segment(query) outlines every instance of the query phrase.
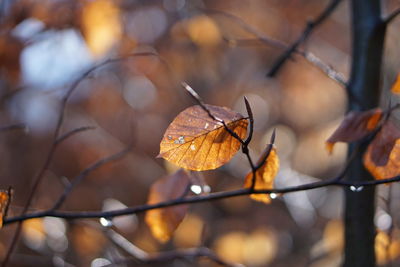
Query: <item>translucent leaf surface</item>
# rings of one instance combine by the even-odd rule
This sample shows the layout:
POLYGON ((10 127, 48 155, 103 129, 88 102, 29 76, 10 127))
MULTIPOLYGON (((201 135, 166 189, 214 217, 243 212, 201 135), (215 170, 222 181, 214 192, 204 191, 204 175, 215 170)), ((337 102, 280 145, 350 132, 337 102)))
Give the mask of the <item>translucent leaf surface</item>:
MULTIPOLYGON (((273 183, 279 169, 279 159, 275 148, 272 148, 268 157, 262 167, 257 170, 256 175, 255 188, 256 190, 271 189, 273 188, 273 183)), ((249 196, 254 200, 266 203, 267 204, 271 202, 269 194, 253 194, 249 196)), ((246 188, 250 188, 252 184, 253 173, 249 172, 246 176, 244 186, 246 188)), ((262 154, 261 159, 265 158, 262 154)))
POLYGON ((382 128, 380 132, 376 136, 369 146, 364 156, 364 165, 373 176, 377 179, 383 179, 390 178, 396 176, 400 174, 400 130, 389 120, 382 128))
MULTIPOLYGON (((221 122, 214 121, 200 106, 196 105, 188 108, 179 114, 168 127, 160 144, 160 152, 159 156, 183 168, 199 171, 215 169, 228 162, 240 148, 240 142, 227 132, 221 122)), ((230 129, 243 139, 246 135, 248 122, 241 114, 224 107, 206 105, 213 115, 218 118, 223 120, 230 129)))
POLYGON ((335 131, 329 138, 326 142, 326 147, 329 152, 332 152, 334 144, 337 142, 352 142, 357 141, 363 138, 373 131, 377 126, 381 119, 383 113, 381 109, 377 108, 363 112, 351 112, 347 114, 340 125, 335 131))
MULTIPOLYGON (((165 208, 150 210, 146 212, 145 221, 150 228, 153 235, 156 239, 162 242, 165 242, 169 240, 175 230, 184 218, 187 211, 187 205, 179 205, 176 206, 165 208)), ((176 199, 183 196, 188 189, 190 182, 190 178, 186 171, 182 170, 182 169, 173 174, 162 178, 154 183, 151 187, 147 204, 153 204, 163 202, 169 200, 176 199)))
POLYGON ((391 92, 396 94, 400 94, 400 74, 398 74, 398 75, 395 82, 392 87, 391 90, 391 92))

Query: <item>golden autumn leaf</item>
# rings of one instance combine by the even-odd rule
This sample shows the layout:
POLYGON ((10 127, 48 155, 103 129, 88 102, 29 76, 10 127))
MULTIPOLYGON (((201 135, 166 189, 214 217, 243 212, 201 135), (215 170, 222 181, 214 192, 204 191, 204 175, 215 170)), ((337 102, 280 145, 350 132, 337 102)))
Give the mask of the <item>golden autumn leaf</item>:
POLYGON ((366 152, 364 155, 364 165, 369 172, 377 179, 383 179, 390 178, 396 176, 400 174, 400 130, 395 126, 393 122, 389 121, 383 125, 381 130, 374 139, 368 147, 366 152))
MULTIPOLYGON (((165 242, 169 240, 175 230, 184 218, 188 207, 187 205, 180 205, 176 206, 146 211, 145 220, 155 238, 161 242, 165 242)), ((162 178, 154 183, 151 187, 147 204, 154 204, 169 200, 175 199, 182 197, 190 184, 190 178, 187 172, 182 169, 173 174, 162 178)))
MULTIPOLYGON (((262 167, 257 170, 256 175, 256 179, 254 189, 259 190, 268 189, 272 189, 275 176, 277 175, 279 168, 279 160, 278 156, 274 147, 272 147, 266 160, 262 167)), ((271 202, 269 194, 251 194, 250 197, 254 200, 266 203, 267 204, 271 202)), ((249 172, 246 176, 244 184, 244 188, 250 188, 252 184, 253 173, 249 172)), ((260 159, 261 161, 265 157, 265 153, 268 153, 268 148, 263 154, 260 159)))
MULTIPOLYGON (((225 164, 233 157, 240 147, 240 142, 227 132, 221 122, 216 121, 210 118, 206 112, 198 105, 186 109, 178 115, 168 127, 160 144, 160 152, 159 156, 183 168, 191 170, 200 171, 215 169, 225 164)), ((212 114, 225 122, 228 127, 242 139, 246 136, 248 122, 241 114, 224 107, 206 105, 212 114)))
POLYGON ((354 111, 348 113, 343 120, 339 126, 326 142, 326 149, 331 153, 336 142, 352 142, 357 141, 365 137, 375 129, 378 125, 382 118, 383 113, 380 108, 377 108, 362 112, 354 111))
POLYGON ((92 1, 86 2, 84 6, 83 5, 81 20, 83 34, 90 50, 94 56, 100 56, 107 52, 114 44, 120 40, 122 33, 122 28, 120 18, 120 10, 113 0, 98 0, 96 1, 92 1))
POLYGON ((396 94, 400 94, 400 72, 397 77, 395 82, 391 88, 391 92, 396 94))

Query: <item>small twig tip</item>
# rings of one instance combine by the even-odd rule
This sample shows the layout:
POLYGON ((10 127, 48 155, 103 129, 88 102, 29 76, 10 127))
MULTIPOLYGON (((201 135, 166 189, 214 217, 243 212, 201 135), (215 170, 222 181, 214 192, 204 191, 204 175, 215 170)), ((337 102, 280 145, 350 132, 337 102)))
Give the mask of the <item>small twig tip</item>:
POLYGON ((276 133, 276 128, 274 128, 272 133, 271 136, 270 140, 270 144, 274 144, 275 143, 276 133))

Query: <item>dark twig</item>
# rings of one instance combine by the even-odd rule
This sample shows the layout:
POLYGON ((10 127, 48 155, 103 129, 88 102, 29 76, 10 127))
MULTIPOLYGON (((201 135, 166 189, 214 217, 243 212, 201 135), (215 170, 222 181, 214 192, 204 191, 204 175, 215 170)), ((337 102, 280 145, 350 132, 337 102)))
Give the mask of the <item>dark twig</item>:
MULTIPOLYGON (((171 200, 156 204, 139 206, 118 210, 102 212, 65 212, 57 211, 53 209, 49 209, 45 211, 33 212, 29 214, 24 214, 20 216, 4 219, 4 225, 23 221, 28 219, 37 218, 48 216, 58 217, 68 219, 95 218, 99 218, 103 217, 108 218, 138 213, 153 209, 161 208, 178 205, 203 202, 227 198, 252 194, 272 194, 270 193, 281 194, 314 189, 322 187, 334 185, 343 186, 354 186, 358 188, 362 186, 374 186, 379 184, 400 181, 400 176, 389 179, 374 181, 370 184, 352 184, 341 180, 346 174, 350 165, 358 151, 357 145, 342 172, 333 179, 296 186, 278 189, 261 190, 247 189, 242 189, 230 191, 213 193, 205 195, 201 195, 171 200)), ((275 132, 274 130, 270 141, 272 145, 275 140, 275 132)), ((259 165, 258 169, 263 165, 259 165)), ((252 170, 256 170, 254 166, 252 170)))
MULTIPOLYGON (((230 19, 236 23, 245 30, 250 33, 254 35, 257 39, 238 39, 240 40, 225 38, 225 39, 229 44, 234 46, 246 44, 245 45, 254 43, 254 41, 258 41, 268 46, 271 46, 280 49, 289 49, 289 45, 281 41, 268 37, 264 35, 253 27, 245 22, 240 18, 232 14, 219 10, 208 9, 204 9, 204 12, 219 15, 226 17, 230 19)), ((303 57, 310 63, 319 69, 329 77, 341 85, 341 86, 346 87, 347 83, 345 78, 343 74, 339 72, 334 69, 329 65, 325 63, 319 58, 317 56, 310 52, 303 51, 297 47, 297 48, 293 50, 293 53, 297 54, 303 57)))
POLYGON ((260 169, 265 163, 269 156, 273 147, 273 144, 271 143, 267 145, 267 147, 264 152, 263 155, 262 159, 261 159, 255 167, 256 170, 260 169))
POLYGON ((51 209, 52 210, 56 210, 60 208, 65 201, 68 196, 75 187, 82 182, 82 180, 95 170, 103 166, 108 163, 115 161, 119 159, 127 153, 130 149, 130 147, 128 147, 114 154, 107 157, 101 159, 91 165, 79 173, 77 177, 67 186, 62 194, 51 209))
MULTIPOLYGON (((117 62, 128 59, 132 57, 143 56, 159 56, 152 52, 143 52, 141 53, 135 53, 119 58, 109 59, 90 68, 74 81, 71 85, 62 99, 61 102, 59 114, 53 136, 53 142, 48 152, 44 163, 37 174, 33 180, 33 185, 28 196, 27 200, 21 213, 21 217, 27 212, 36 193, 45 173, 49 166, 51 162, 57 147, 60 142, 57 142, 61 129, 62 124, 63 124, 66 106, 69 99, 72 94, 78 87, 80 83, 84 80, 92 73, 102 67, 108 64, 117 62)), ((9 248, 8 249, 5 257, 2 263, 2 267, 7 266, 11 255, 14 249, 19 238, 22 227, 19 223, 15 232, 9 248)))
POLYGON ((67 139, 73 135, 84 131, 91 130, 95 129, 97 127, 91 126, 84 126, 82 127, 76 128, 68 132, 67 132, 59 137, 57 139, 55 142, 57 145, 67 139))
POLYGON ((187 83, 183 82, 181 83, 184 88, 201 107, 208 115, 210 118, 218 122, 222 123, 224 128, 229 134, 240 142, 242 147, 242 151, 245 155, 248 161, 251 168, 253 177, 252 181, 252 185, 250 189, 253 190, 254 188, 257 168, 256 168, 252 159, 250 153, 248 146, 251 140, 253 132, 253 123, 254 125, 253 114, 250 105, 245 97, 244 99, 247 111, 249 116, 250 126, 250 132, 248 137, 245 141, 240 138, 236 133, 229 128, 223 120, 214 116, 200 97, 194 89, 190 87, 187 83))
POLYGON ((396 176, 388 179, 354 182, 341 179, 345 172, 343 172, 334 178, 326 180, 283 188, 257 190, 245 189, 240 189, 236 190, 212 193, 207 195, 199 195, 176 199, 154 204, 136 206, 118 210, 108 211, 86 211, 76 212, 48 210, 29 213, 21 216, 17 216, 4 219, 4 225, 20 222, 30 219, 36 218, 40 218, 48 216, 69 219, 99 218, 103 217, 107 218, 111 218, 119 216, 141 213, 149 210, 174 206, 179 205, 205 202, 228 198, 253 194, 282 194, 295 192, 315 189, 330 186, 352 187, 356 188, 369 187, 373 187, 378 185, 392 183, 400 181, 400 176, 396 176))
POLYGON ((249 118, 249 131, 247 139, 244 142, 245 145, 247 146, 251 142, 253 134, 254 128, 254 118, 252 110, 247 98, 244 95, 244 100, 246 108, 247 113, 249 118))
POLYGON ((243 145, 244 141, 233 131, 228 127, 224 120, 213 115, 206 105, 194 89, 187 84, 186 82, 182 82, 181 84, 183 87, 192 97, 208 115, 211 119, 216 121, 222 124, 224 128, 230 135, 236 139, 243 145))
POLYGON ((304 41, 308 40, 307 39, 315 29, 327 19, 336 8, 341 1, 342 0, 331 0, 330 4, 329 4, 315 20, 308 22, 305 28, 302 33, 294 43, 280 56, 267 75, 271 77, 275 76, 284 64, 304 41))
POLYGON ((149 256, 147 252, 143 250, 136 246, 131 242, 123 236, 114 230, 109 227, 105 228, 102 228, 106 236, 111 242, 134 258, 141 261, 146 260, 148 256, 149 256))
POLYGON ((311 63, 318 68, 330 78, 340 84, 341 86, 346 87, 347 83, 345 78, 343 74, 335 70, 330 66, 323 62, 320 58, 313 54, 314 53, 299 50, 298 49, 296 53, 297 53, 303 56, 307 61, 311 63))
POLYGON ((274 129, 270 139, 270 142, 262 155, 262 157, 259 161, 256 166, 251 165, 252 169, 252 173, 253 177, 252 178, 251 189, 254 190, 256 182, 256 173, 266 162, 270 154, 274 144, 276 133, 276 129, 274 129))

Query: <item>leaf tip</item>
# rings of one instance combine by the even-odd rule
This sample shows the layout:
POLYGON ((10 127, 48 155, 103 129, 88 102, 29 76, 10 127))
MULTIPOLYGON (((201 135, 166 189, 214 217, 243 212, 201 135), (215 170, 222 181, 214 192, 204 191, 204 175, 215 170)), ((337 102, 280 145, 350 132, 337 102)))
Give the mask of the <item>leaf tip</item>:
POLYGON ((366 126, 367 130, 371 131, 375 129, 380 121, 382 117, 383 111, 379 109, 377 109, 375 113, 368 119, 367 124, 366 126))
POLYGON ((333 152, 334 144, 335 144, 334 142, 326 141, 325 144, 325 148, 328 152, 330 156, 333 152))
POLYGON ((248 110, 250 109, 250 105, 248 100, 246 96, 243 96, 243 97, 247 111, 248 110))
POLYGON ((391 92, 395 94, 400 94, 400 74, 398 74, 397 78, 391 89, 391 92))

